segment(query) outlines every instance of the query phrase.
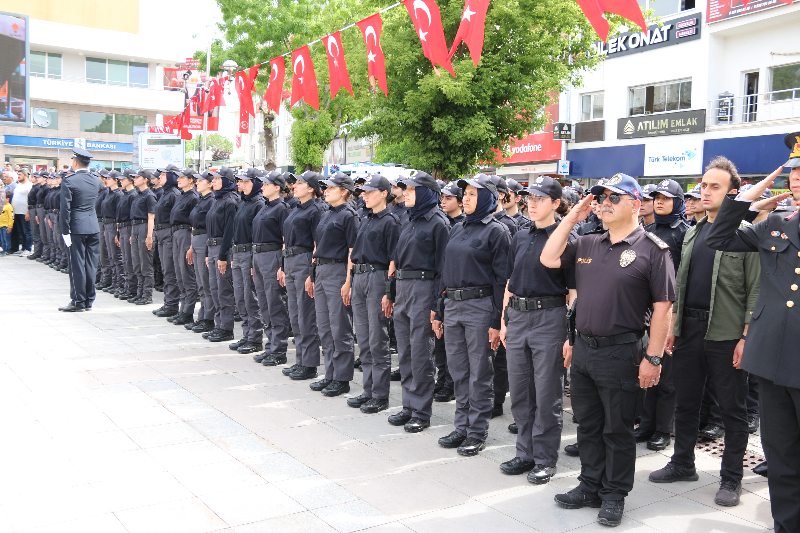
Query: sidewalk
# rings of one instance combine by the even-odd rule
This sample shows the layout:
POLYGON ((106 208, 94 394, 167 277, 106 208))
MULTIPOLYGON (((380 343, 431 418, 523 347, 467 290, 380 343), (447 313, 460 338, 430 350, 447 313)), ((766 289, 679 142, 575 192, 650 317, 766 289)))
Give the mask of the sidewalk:
MULTIPOLYGON (((91 313, 60 313, 56 308, 69 302, 68 276, 21 257, 0 258, 0 322, 4 336, 0 349, 0 400, 2 404, 2 483, 0 487, 0 531, 175 533, 221 531, 242 533, 269 532, 540 532, 545 533, 611 531, 595 523, 597 509, 565 510, 556 506, 552 496, 576 486, 579 460, 560 454, 557 477, 545 486, 530 485, 524 476, 501 475, 499 464, 515 455, 515 436, 508 433, 509 413, 492 421, 486 450, 473 459, 439 447, 436 440, 452 430, 454 403, 435 403, 431 429, 412 436, 386 422, 386 417, 400 409, 400 383, 392 382, 390 411, 368 416, 346 405, 344 398, 326 398, 310 390, 307 382, 290 382, 275 368, 264 367, 220 344, 213 344, 150 313, 161 304, 135 307, 101 292, 91 313)), ((758 533, 770 530, 772 524, 766 480, 746 470, 741 505, 723 509, 712 502, 719 483, 719 458, 698 452, 699 482, 656 485, 647 481, 648 472, 666 465, 672 449, 654 453, 639 445, 635 488, 627 499, 623 524, 613 531, 758 533)), ((571 412, 565 415, 562 446, 577 440, 571 412)), ((349 395, 359 395, 360 371, 349 395)))

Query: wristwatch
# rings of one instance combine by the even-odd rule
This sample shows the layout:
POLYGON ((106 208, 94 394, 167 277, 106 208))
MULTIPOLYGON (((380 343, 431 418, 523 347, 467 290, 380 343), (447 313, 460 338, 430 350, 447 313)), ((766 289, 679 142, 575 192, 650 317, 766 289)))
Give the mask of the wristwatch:
POLYGON ((645 359, 647 359, 652 365, 657 366, 661 365, 662 359, 660 356, 655 356, 645 355, 645 359))

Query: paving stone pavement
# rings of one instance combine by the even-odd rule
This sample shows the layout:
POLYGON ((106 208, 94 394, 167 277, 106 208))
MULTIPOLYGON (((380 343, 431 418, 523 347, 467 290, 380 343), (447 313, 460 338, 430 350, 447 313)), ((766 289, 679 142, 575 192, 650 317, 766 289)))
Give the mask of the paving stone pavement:
MULTIPOLYGON (((412 436, 386 422, 386 416, 400 409, 400 384, 392 383, 389 411, 369 416, 346 406, 344 398, 326 398, 309 390, 307 382, 290 382, 276 369, 255 364, 249 355, 241 355, 150 314, 158 306, 132 306, 101 292, 91 313, 60 314, 56 308, 68 302, 68 276, 18 257, 0 258, 0 374, 1 424, 0 531, 136 533, 271 532, 437 532, 490 531, 543 533, 609 531, 595 522, 597 509, 562 510, 553 503, 554 494, 575 486, 580 461, 561 454, 556 478, 549 485, 533 486, 523 476, 511 477, 499 473, 498 464, 513 457, 515 439, 505 428, 512 420, 509 414, 492 420, 486 451, 471 459, 439 447, 435 439, 451 431, 455 403, 435 404, 431 429, 412 436)), ((626 502, 625 519, 617 531, 757 533, 772 527, 766 480, 746 471, 741 506, 721 509, 712 502, 718 483, 719 459, 699 453, 700 482, 657 486, 647 481, 648 472, 666 465, 670 451, 654 453, 639 445, 635 487, 626 502)), ((566 414, 562 446, 576 441, 576 427, 566 414)), ((361 393, 359 371, 349 397, 361 393)))

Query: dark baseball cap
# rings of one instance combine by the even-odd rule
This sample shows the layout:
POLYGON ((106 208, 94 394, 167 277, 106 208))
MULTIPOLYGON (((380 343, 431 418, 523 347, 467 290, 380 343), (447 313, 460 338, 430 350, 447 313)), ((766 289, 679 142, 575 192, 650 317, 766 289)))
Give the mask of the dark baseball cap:
POLYGON ((435 179, 429 174, 423 171, 412 170, 409 177, 404 177, 397 180, 397 186, 401 188, 412 187, 425 187, 441 194, 441 190, 435 179))
POLYGON ((442 190, 442 194, 455 197, 459 200, 463 199, 463 189, 459 186, 457 182, 453 181, 445 185, 442 190))
POLYGON ((620 194, 625 194, 629 195, 635 200, 642 200, 642 190, 638 182, 629 175, 619 173, 606 180, 600 182, 591 188, 591 193, 595 196, 603 193, 604 189, 620 194))
POLYGON ((384 191, 391 193, 392 186, 389 180, 385 177, 379 174, 371 174, 365 182, 357 187, 356 191, 376 191, 374 190, 384 191))
POLYGON ((248 180, 258 179, 260 180, 263 176, 263 171, 255 168, 248 168, 245 172, 237 175, 237 179, 241 180, 245 180, 250 181, 248 180))
POLYGON ((354 180, 354 184, 357 186, 366 182, 369 176, 363 175, 362 176, 356 177, 354 180))
POLYGON ((353 179, 348 175, 341 172, 337 172, 328 179, 322 181, 325 185, 330 186, 340 187, 352 192, 355 190, 354 183, 353 179))
POLYGON ((665 179, 657 184, 655 190, 650 192, 650 197, 654 198, 656 193, 672 198, 684 198, 684 192, 679 183, 671 179, 665 179))
POLYGON ((99 170, 98 169, 97 173, 100 177, 104 178, 108 177, 109 172, 107 169, 103 168, 99 170))
POLYGON ((235 181, 236 177, 234 171, 230 168, 226 166, 222 166, 218 171, 212 173, 214 177, 218 177, 227 179, 231 181, 235 181))
POLYGON ((784 137, 784 143, 791 150, 788 161, 782 166, 790 168, 800 167, 800 132, 795 132, 789 134, 784 137))
POLYGON ((283 188, 286 186, 286 181, 282 173, 276 170, 274 170, 267 173, 261 178, 264 183, 267 183, 283 188))
POLYGON ((322 176, 315 172, 311 171, 306 171, 301 174, 294 177, 298 181, 305 183, 314 189, 317 190, 321 189, 322 176))
POLYGON ((297 181, 297 177, 292 173, 287 171, 288 172, 283 172, 281 175, 287 184, 292 184, 296 182, 297 181))
POLYGON ((563 193, 563 187, 558 181, 551 177, 541 175, 530 181, 528 188, 520 191, 519 194, 541 197, 549 197, 553 199, 562 199, 563 193))
POLYGON ((508 192, 508 187, 507 183, 503 177, 495 175, 490 176, 490 178, 496 187, 498 192, 503 193, 508 192))
POLYGON ((214 177, 215 177, 215 173, 209 170, 205 170, 201 173, 200 174, 200 178, 204 179, 210 182, 213 181, 214 177))
POLYGON ((506 182, 508 190, 511 192, 518 194, 522 194, 524 189, 516 180, 512 179, 508 179, 506 182))
POLYGON ((469 185, 479 189, 484 188, 488 190, 497 197, 498 192, 497 187, 492 178, 492 177, 482 173, 480 173, 470 178, 464 179, 460 179, 456 182, 461 189, 465 189, 469 185))
POLYGON ((156 169, 157 174, 158 173, 165 172, 172 172, 178 174, 182 173, 181 172, 181 171, 178 167, 173 164, 168 164, 165 168, 161 169, 156 169))
POLYGON ((642 187, 642 192, 643 200, 651 200, 653 199, 652 194, 656 190, 657 186, 654 184, 647 184, 642 187))
POLYGON ((700 199, 701 197, 701 184, 696 184, 693 188, 689 190, 685 193, 684 198, 691 197, 691 198, 700 199))
POLYGON ((107 178, 111 178, 119 180, 122 177, 120 173, 116 170, 112 170, 103 177, 107 178))
POLYGON ((130 168, 128 168, 123 170, 122 174, 121 179, 128 179, 132 181, 135 175, 136 177, 137 173, 137 172, 130 168))
MULTIPOLYGON (((759 197, 761 199, 765 199, 772 198, 774 195, 772 191, 768 189, 759 197)), ((750 189, 755 185, 752 184, 745 184, 747 185, 743 185, 739 191, 740 194, 745 192, 750 189)))
POLYGON ((145 178, 149 180, 154 178, 153 174, 148 170, 146 169, 140 169, 137 173, 137 175, 145 178))

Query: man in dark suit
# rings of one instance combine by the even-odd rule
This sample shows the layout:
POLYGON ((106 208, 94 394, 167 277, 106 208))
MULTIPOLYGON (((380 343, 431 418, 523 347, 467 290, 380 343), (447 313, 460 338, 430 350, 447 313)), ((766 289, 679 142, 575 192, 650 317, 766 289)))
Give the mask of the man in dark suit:
POLYGON ((726 198, 706 239, 707 245, 718 250, 733 252, 759 251, 761 267, 760 294, 752 314, 740 367, 758 377, 760 390, 762 441, 769 467, 768 481, 775 533, 800 532, 800 411, 800 353, 797 347, 797 333, 800 329, 800 224, 799 211, 771 213, 766 220, 749 227, 738 227, 750 209, 773 210, 782 199, 792 196, 800 201, 800 131, 786 136, 784 141, 791 150, 790 159, 784 166, 790 168, 789 183, 790 192, 755 202, 771 185, 783 168, 779 168, 769 176, 736 198, 726 198))
POLYGON ((75 173, 64 180, 61 193, 59 225, 62 236, 68 248, 71 302, 58 310, 68 312, 78 312, 91 309, 96 294, 95 287, 99 249, 99 234, 100 230, 95 209, 95 202, 103 187, 100 179, 90 173, 87 168, 92 157, 91 153, 75 146, 72 164, 75 173))

